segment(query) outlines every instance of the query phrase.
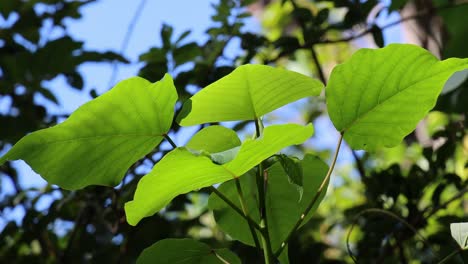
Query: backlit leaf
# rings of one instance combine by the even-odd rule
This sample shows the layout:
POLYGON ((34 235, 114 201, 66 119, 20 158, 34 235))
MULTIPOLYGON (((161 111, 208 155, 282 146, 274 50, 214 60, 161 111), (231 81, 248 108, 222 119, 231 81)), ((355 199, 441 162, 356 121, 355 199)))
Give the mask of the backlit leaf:
POLYGON ((330 77, 329 83, 326 89, 326 96, 328 111, 335 127, 344 134, 344 138, 353 149, 374 150, 380 146, 392 147, 400 143, 404 137, 414 130, 417 124, 435 104, 438 96, 447 80, 454 73, 468 68, 468 59, 453 58, 440 61, 429 52, 417 46, 406 44, 392 44, 382 49, 360 49, 346 62, 335 67, 330 77))
POLYGON ((167 75, 161 81, 153 84, 144 79, 136 77, 121 82, 108 92, 85 104, 79 108, 64 122, 56 126, 31 133, 23 138, 4 156, 0 160, 0 164, 8 160, 22 159, 51 184, 56 184, 65 189, 77 189, 90 185, 106 185, 113 186, 119 183, 129 167, 156 147, 163 138, 163 134, 167 133, 172 123, 177 95, 171 76, 167 75))
POLYGON ((243 143, 236 157, 231 161, 222 165, 215 164, 210 158, 204 155, 195 155, 185 148, 178 148, 172 151, 162 158, 154 167, 151 172, 143 177, 138 184, 133 201, 126 203, 125 208, 128 224, 135 225, 143 218, 152 215, 160 210, 170 202, 175 196, 215 184, 224 182, 234 178, 239 177, 265 159, 273 155, 282 149, 288 146, 302 143, 312 135, 313 129, 311 125, 305 126, 291 124, 270 126, 265 128, 263 137, 255 140, 249 139, 243 143))
POLYGON ((460 247, 460 248, 464 249, 468 248, 468 223, 464 222, 462 223, 454 223, 450 224, 450 228, 452 237, 453 237, 460 247))
MULTIPOLYGON (((300 195, 297 191, 296 187, 290 184, 287 176, 279 161, 267 169, 268 181, 266 199, 266 205, 269 231, 273 250, 278 249, 288 234, 316 193, 328 170, 328 166, 322 161, 314 156, 307 154, 301 162, 302 168, 304 172, 303 177, 303 197, 300 201, 300 195)), ((217 196, 212 193, 209 200, 209 208, 213 210, 216 221, 219 227, 233 238, 249 245, 254 245, 247 223, 242 217, 217 196)), ((258 203, 257 192, 254 175, 249 175, 239 179, 246 199, 246 205, 250 217, 259 223, 258 203)), ((221 192, 237 205, 240 207, 234 180, 221 184, 221 186, 217 189, 221 192)), ((326 193, 323 192, 304 222, 305 223, 312 215, 320 203, 326 193)))
POLYGON ((316 80, 298 73, 268 66, 262 65, 245 65, 237 68, 233 72, 208 86, 193 96, 185 103, 177 119, 180 125, 187 126, 212 122, 243 120, 254 120, 280 107, 305 97, 319 95, 323 87, 322 83, 316 80))

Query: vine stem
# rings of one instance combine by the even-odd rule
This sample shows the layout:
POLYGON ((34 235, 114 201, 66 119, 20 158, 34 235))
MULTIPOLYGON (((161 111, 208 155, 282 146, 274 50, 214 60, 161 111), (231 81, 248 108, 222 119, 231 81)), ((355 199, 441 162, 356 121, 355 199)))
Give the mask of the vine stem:
MULTIPOLYGON (((210 185, 209 189, 214 193, 229 206, 247 221, 251 233, 255 244, 257 248, 260 248, 260 244, 257 236, 255 230, 256 229, 262 233, 262 229, 248 214, 248 213, 240 184, 239 180, 236 176, 235 180, 236 186, 238 193, 242 209, 240 208, 233 202, 227 197, 214 187, 210 185)), ((178 147, 173 140, 172 140, 168 134, 163 134, 164 138, 169 142, 174 149, 178 147)))
POLYGON ((333 171, 335 166, 340 148, 343 138, 343 133, 341 133, 337 145, 336 150, 328 171, 326 175, 318 189, 316 193, 294 226, 291 230, 287 237, 281 245, 279 249, 275 252, 274 257, 278 257, 286 246, 291 238, 300 226, 317 201, 320 196, 325 189, 333 171))

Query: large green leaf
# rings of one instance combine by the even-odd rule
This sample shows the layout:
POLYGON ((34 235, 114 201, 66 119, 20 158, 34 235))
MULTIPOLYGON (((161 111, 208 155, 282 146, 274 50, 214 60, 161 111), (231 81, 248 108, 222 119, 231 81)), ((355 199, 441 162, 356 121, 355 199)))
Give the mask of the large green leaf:
MULTIPOLYGON (((303 190, 302 199, 300 199, 300 195, 295 186, 290 184, 288 177, 281 164, 277 162, 268 169, 268 179, 266 199, 267 220, 273 250, 278 249, 287 236, 289 232, 300 217, 316 193, 328 170, 328 166, 322 161, 314 156, 307 154, 301 162, 303 173, 303 190)), ((211 194, 209 201, 209 208, 213 210, 216 221, 219 227, 233 238, 249 245, 255 245, 246 222, 241 216, 214 194, 211 194)), ((258 203, 256 184, 254 177, 241 177, 240 181, 246 200, 246 205, 249 214, 255 221, 259 222, 258 203)), ((218 190, 240 207, 234 180, 221 184, 218 190)), ((311 211, 314 212, 326 193, 323 193, 311 211)), ((312 214, 306 215, 306 220, 311 218, 312 214)))
POLYGON ((151 172, 143 177, 139 183, 133 201, 126 203, 125 208, 128 224, 135 225, 143 218, 152 215, 160 210, 170 202, 177 195, 185 193, 218 183, 224 182, 242 175, 265 159, 273 155, 282 149, 288 146, 302 143, 312 135, 313 131, 312 125, 304 126, 292 124, 270 126, 265 128, 263 137, 255 140, 249 139, 242 144, 238 154, 233 160, 227 163, 220 165, 213 163, 211 159, 204 155, 196 155, 185 148, 178 148, 172 151, 162 158, 154 167, 151 172))
POLYGON ((448 78, 454 73, 468 68, 468 59, 462 59, 454 58, 440 61, 429 52, 417 46, 405 44, 393 44, 381 49, 362 49, 358 51, 346 62, 335 67, 331 75, 326 91, 327 105, 331 120, 335 126, 344 136, 349 145, 354 149, 373 150, 381 146, 392 147, 401 142, 402 138, 414 130, 417 124, 435 104, 436 100, 448 78))
POLYGON ((101 185, 115 185, 119 183, 129 167, 156 147, 170 128, 174 113, 174 106, 177 100, 177 93, 170 76, 166 75, 162 80, 153 84, 144 79, 136 77, 121 82, 108 92, 78 108, 67 120, 56 126, 31 133, 23 138, 4 156, 0 160, 0 164, 8 160, 22 159, 51 184, 56 184, 65 189, 78 189, 92 184, 101 185))
POLYGON ((141 254, 137 260, 137 264, 152 264, 156 263, 163 264, 181 264, 185 263, 190 264, 224 264, 228 263, 233 264, 240 264, 241 262, 238 257, 227 249, 213 249, 201 242, 190 239, 164 239, 145 249, 141 254))
POLYGON ((263 65, 245 65, 237 68, 230 74, 206 87, 185 102, 181 112, 177 118, 180 125, 187 126, 212 122, 243 120, 254 120, 280 107, 305 97, 319 95, 323 87, 322 83, 316 80, 298 73, 263 65))

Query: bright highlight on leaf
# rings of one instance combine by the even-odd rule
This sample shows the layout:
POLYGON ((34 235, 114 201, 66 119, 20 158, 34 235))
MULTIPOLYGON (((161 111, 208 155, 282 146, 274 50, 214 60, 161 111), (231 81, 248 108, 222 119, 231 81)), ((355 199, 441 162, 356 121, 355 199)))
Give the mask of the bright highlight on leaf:
POLYGON ((213 249, 201 242, 190 239, 164 239, 145 249, 141 254, 137 260, 137 264, 152 264, 156 263, 167 264, 185 263, 196 264, 224 264, 228 263, 233 264, 240 264, 241 262, 237 256, 227 249, 213 249))
POLYGON ((51 184, 56 184, 65 189, 79 189, 89 185, 106 185, 113 186, 119 183, 129 167, 156 147, 171 127, 177 95, 172 78, 167 74, 162 80, 153 84, 144 79, 136 77, 122 81, 106 93, 80 107, 64 122, 56 126, 31 133, 23 138, 4 156, 0 160, 0 164, 8 160, 22 159, 51 184))
POLYGON ((451 234, 455 241, 457 242, 461 249, 467 249, 468 247, 468 223, 464 222, 462 223, 454 223, 450 224, 450 226, 451 234))
POLYGON ((203 155, 195 155, 185 148, 178 148, 172 151, 165 156, 155 165, 151 172, 143 177, 138 184, 133 201, 126 203, 125 208, 128 223, 135 226, 142 218, 150 216, 159 211, 178 195, 226 181, 242 175, 267 158, 275 154, 282 149, 288 146, 300 144, 307 140, 313 134, 313 129, 312 125, 303 126, 295 124, 269 126, 265 128, 263 137, 255 140, 249 139, 244 142, 235 158, 233 160, 222 165, 215 164, 211 159, 203 155))
POLYGON ((212 122, 244 120, 254 120, 282 106, 308 96, 318 96, 323 88, 323 84, 319 81, 298 73, 268 66, 262 65, 243 65, 234 70, 233 72, 208 86, 193 96, 185 103, 181 112, 177 118, 180 125, 187 126, 212 122))
POLYGON ((346 62, 335 67, 331 75, 326 90, 326 96, 328 111, 335 127, 344 134, 344 138, 353 149, 373 150, 381 146, 389 147, 396 146, 407 135, 414 130, 418 122, 434 107, 437 98, 449 77, 454 73, 468 68, 468 59, 453 58, 440 61, 430 53, 422 48, 413 45, 403 44, 393 44, 381 49, 360 49, 346 62))

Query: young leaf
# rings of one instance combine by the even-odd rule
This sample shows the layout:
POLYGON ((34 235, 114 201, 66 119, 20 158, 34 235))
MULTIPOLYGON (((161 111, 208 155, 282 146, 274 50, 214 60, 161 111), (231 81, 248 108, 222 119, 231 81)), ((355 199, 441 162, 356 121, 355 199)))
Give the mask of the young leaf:
POLYGON ((228 263, 235 264, 240 264, 241 262, 237 256, 227 249, 213 249, 201 242, 191 239, 164 239, 145 249, 137 259, 137 264, 151 264, 155 263, 168 264, 182 263, 205 264, 224 264, 228 263))
POLYGON ((177 93, 170 76, 166 75, 162 80, 153 84, 144 79, 136 77, 121 82, 108 92, 85 104, 79 108, 64 122, 56 126, 31 133, 23 138, 4 156, 0 160, 0 165, 8 160, 22 159, 51 184, 56 184, 65 189, 78 189, 92 184, 113 186, 119 183, 129 167, 156 147, 170 128, 174 113, 174 106, 177 100, 177 93))
POLYGON ((392 44, 382 49, 362 49, 358 51, 346 62, 335 67, 331 75, 326 90, 326 97, 328 110, 331 119, 337 130, 344 134, 344 138, 353 149, 373 150, 382 146, 390 147, 398 145, 404 137, 414 130, 417 124, 435 104, 436 100, 448 78, 454 73, 468 68, 468 59, 451 58, 440 62, 431 53, 417 46, 406 44, 392 44))
POLYGON ((312 135, 313 129, 311 125, 305 126, 293 124, 269 126, 265 128, 263 137, 255 140, 247 140, 241 146, 239 152, 233 160, 225 164, 221 165, 216 164, 209 158, 203 155, 194 155, 185 148, 178 148, 172 151, 165 156, 157 163, 149 174, 145 175, 139 183, 133 200, 125 204, 125 208, 128 224, 135 225, 143 218, 152 215, 160 210, 170 202, 177 195, 185 193, 218 183, 221 183, 234 178, 239 177, 265 159, 273 155, 282 149, 288 146, 302 143, 312 135))
POLYGON ((451 234, 458 244, 462 249, 467 249, 468 247, 468 223, 464 222, 462 223, 452 223, 450 226, 451 234))
MULTIPOLYGON (((266 207, 271 241, 273 250, 278 249, 315 194, 326 174, 328 169, 327 165, 317 157, 307 154, 301 162, 301 165, 304 172, 303 183, 304 188, 303 199, 299 202, 299 194, 295 186, 289 184, 288 177, 279 162, 275 163, 271 167, 267 169, 268 175, 268 181, 266 199, 266 207)), ((246 222, 242 217, 217 196, 214 194, 210 194, 208 207, 213 210, 216 222, 221 229, 235 239, 249 245, 255 245, 246 222)), ((259 221, 258 205, 255 179, 252 175, 248 175, 239 179, 246 199, 246 206, 250 216, 254 221, 259 221)), ((240 207, 234 181, 229 181, 221 185, 218 190, 240 207)), ((320 197, 311 212, 315 211, 326 193, 324 192, 320 197)), ((312 213, 306 216, 306 220, 310 219, 312 213)))
POLYGON ((209 153, 215 153, 225 151, 236 147, 241 145, 241 142, 236 133, 236 132, 230 129, 223 126, 215 125, 204 128, 194 135, 185 146, 189 149, 201 151, 206 151, 209 153))
POLYGON ((243 120, 254 120, 280 107, 305 97, 319 95, 323 87, 322 83, 316 80, 298 73, 262 65, 245 65, 237 68, 233 72, 208 86, 193 96, 185 103, 177 119, 180 125, 187 126, 212 122, 243 120))
POLYGON ((302 198, 303 190, 303 171, 302 166, 300 160, 294 157, 290 157, 286 155, 282 154, 278 155, 277 156, 279 161, 282 167, 288 178, 290 184, 293 184, 297 189, 300 195, 299 200, 299 202, 302 198))

